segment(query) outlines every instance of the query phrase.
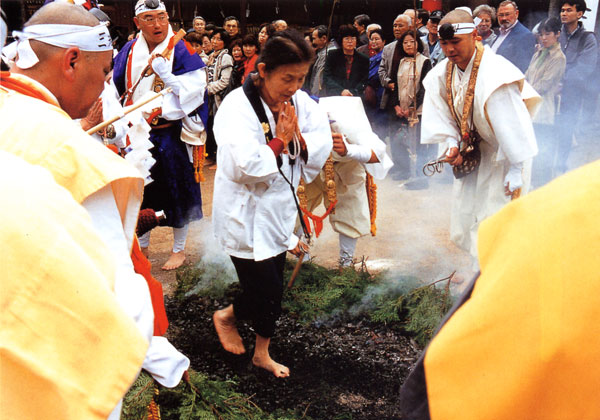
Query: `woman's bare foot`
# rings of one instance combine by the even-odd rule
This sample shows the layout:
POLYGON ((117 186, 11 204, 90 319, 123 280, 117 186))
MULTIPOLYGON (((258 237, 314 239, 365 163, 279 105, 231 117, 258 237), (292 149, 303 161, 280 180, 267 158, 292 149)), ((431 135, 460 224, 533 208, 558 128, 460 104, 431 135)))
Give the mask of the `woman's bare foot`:
POLYGON ((252 361, 255 366, 262 368, 272 373, 277 377, 282 378, 288 377, 290 374, 289 368, 274 361, 270 356, 268 349, 270 342, 270 338, 263 337, 257 334, 256 337, 256 343, 254 355, 252 361))
POLYGON ((245 353, 245 348, 241 336, 240 336, 235 323, 236 321, 233 311, 233 306, 229 305, 228 307, 217 311, 213 314, 213 322, 220 341, 224 349, 227 351, 237 355, 245 353))
POLYGON ((176 253, 172 252, 169 258, 166 263, 162 266, 162 270, 170 271, 179 268, 185 261, 185 255, 184 251, 181 251, 176 253))
POLYGON ((253 357, 252 361, 255 366, 262 368, 273 373, 276 377, 283 378, 288 377, 290 373, 289 368, 283 365, 276 362, 268 356, 266 359, 259 357, 255 354, 253 357))

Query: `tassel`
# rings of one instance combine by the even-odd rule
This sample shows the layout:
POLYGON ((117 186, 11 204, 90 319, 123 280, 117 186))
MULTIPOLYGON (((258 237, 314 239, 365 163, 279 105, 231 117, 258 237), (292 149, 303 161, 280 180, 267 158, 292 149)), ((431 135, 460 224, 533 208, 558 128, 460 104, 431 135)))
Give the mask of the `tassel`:
POLYGON ((154 389, 154 395, 147 408, 147 420, 161 420, 160 409, 160 408, 156 400, 158 397, 159 393, 158 386, 157 388, 155 384, 154 389))
POLYGON ((193 159, 194 175, 196 183, 204 182, 205 178, 203 172, 203 168, 207 155, 204 151, 205 147, 206 146, 203 145, 199 146, 193 146, 193 159))
POLYGON ((368 199, 369 210, 370 216, 370 225, 371 223, 370 231, 372 236, 376 236, 376 225, 377 203, 377 186, 374 182, 373 176, 367 173, 366 176, 366 191, 368 199))

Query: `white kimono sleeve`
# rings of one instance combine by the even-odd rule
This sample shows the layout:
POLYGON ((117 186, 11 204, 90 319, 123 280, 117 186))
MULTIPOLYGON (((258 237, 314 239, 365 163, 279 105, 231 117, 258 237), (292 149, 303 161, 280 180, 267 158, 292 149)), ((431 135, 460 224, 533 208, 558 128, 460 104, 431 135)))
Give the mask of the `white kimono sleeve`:
POLYGON ((421 128, 421 144, 431 144, 442 143, 441 147, 445 147, 445 143, 450 139, 460 140, 460 133, 457 124, 451 114, 449 107, 444 98, 439 93, 439 87, 435 85, 435 80, 431 82, 432 88, 428 85, 426 88, 423 105, 422 121, 421 128))
POLYGON ((497 161, 508 159, 511 164, 520 163, 532 158, 537 154, 538 150, 530 114, 525 104, 517 83, 512 83, 501 86, 492 93, 484 105, 487 119, 493 130, 499 146, 497 161))
POLYGON ((175 77, 180 85, 180 91, 178 96, 173 93, 168 94, 164 97, 162 105, 162 117, 168 120, 177 120, 182 119, 197 108, 204 103, 204 94, 206 87, 206 76, 205 67, 176 76, 175 77))
POLYGON ((111 251, 117 269, 115 281, 115 293, 117 300, 126 313, 131 316, 142 334, 149 342, 152 338, 154 325, 154 314, 149 291, 146 281, 141 275, 135 273, 118 209, 110 185, 108 185, 86 198, 82 205, 89 213, 94 227, 99 235, 111 251))
POLYGON ((215 117, 214 129, 215 139, 218 145, 217 162, 218 167, 223 170, 225 177, 231 181, 241 184, 253 184, 261 182, 270 182, 279 176, 276 158, 271 148, 267 146, 263 131, 250 105, 246 100, 242 90, 238 90, 227 96, 221 105, 215 117))
POLYGON ((307 162, 303 162, 301 167, 302 173, 302 177, 308 183, 312 182, 321 171, 327 159, 331 153, 333 143, 327 114, 319 107, 317 103, 304 92, 298 91, 295 95, 295 101, 301 134, 306 143, 308 156, 307 162))
MULTIPOLYGON (((378 158, 379 162, 375 163, 362 163, 366 171, 377 179, 384 179, 389 170, 393 165, 392 159, 388 156, 385 143, 372 131, 370 123, 366 115, 361 99, 357 97, 348 97, 338 96, 334 97, 321 98, 319 105, 328 115, 334 131, 344 134, 348 143, 358 145, 369 149, 378 158)), ((341 157, 334 152, 337 161, 345 161, 350 159, 345 157, 341 157)))

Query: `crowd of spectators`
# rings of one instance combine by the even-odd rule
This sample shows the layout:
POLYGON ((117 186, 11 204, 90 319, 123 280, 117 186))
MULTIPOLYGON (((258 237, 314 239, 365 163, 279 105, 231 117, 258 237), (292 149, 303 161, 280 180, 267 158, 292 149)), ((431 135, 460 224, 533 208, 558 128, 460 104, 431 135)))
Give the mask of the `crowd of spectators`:
MULTIPOLYGON (((311 27, 304 31, 305 38, 315 50, 316 57, 306 77, 303 89, 315 98, 338 95, 361 96, 374 130, 380 137, 388 140, 396 164, 390 175, 397 181, 419 176, 421 164, 431 158, 433 152, 421 146, 411 152, 409 142, 419 143, 419 114, 424 94, 423 81, 429 70, 444 60, 445 56, 438 34, 438 25, 444 14, 441 10, 407 9, 389 22, 373 22, 367 14, 356 15, 352 21, 333 29, 325 25, 311 27), (385 39, 386 27, 390 23, 394 39, 385 39), (415 152, 418 157, 414 168, 408 163, 415 152)), ((586 121, 595 109, 598 92, 585 88, 585 81, 594 76, 598 57, 596 35, 583 29, 581 20, 587 8, 583 0, 563 1, 558 17, 548 17, 539 22, 532 31, 519 21, 519 7, 515 1, 502 1, 497 9, 484 3, 472 11, 480 41, 496 53, 503 56, 523 72, 527 79, 543 98, 541 110, 535 120, 540 153, 534 168, 534 186, 540 186, 566 170, 566 163, 579 119, 586 121)), ((209 160, 214 160, 216 149, 211 131, 212 121, 222 99, 232 90, 242 85, 254 68, 261 50, 270 36, 289 27, 284 20, 261 24, 257 31, 242 37, 239 19, 233 16, 226 17, 221 28, 199 16, 194 18, 186 38, 208 66, 208 98, 210 102, 211 118, 207 127, 209 160)))

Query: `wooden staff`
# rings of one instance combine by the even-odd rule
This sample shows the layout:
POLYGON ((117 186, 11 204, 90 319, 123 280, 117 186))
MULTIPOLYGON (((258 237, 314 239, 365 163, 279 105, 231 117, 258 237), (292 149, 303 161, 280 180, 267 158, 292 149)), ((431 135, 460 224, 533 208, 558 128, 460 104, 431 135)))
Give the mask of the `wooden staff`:
POLYGON ((90 135, 95 133, 103 129, 114 122, 122 118, 126 115, 137 109, 161 96, 163 96, 173 91, 170 87, 163 90, 148 98, 141 100, 136 103, 129 106, 123 108, 123 113, 119 115, 113 117, 89 129, 86 133, 90 135))
MULTIPOLYGON (((142 71, 140 77, 134 85, 123 95, 127 95, 124 101, 126 104, 129 99, 133 97, 134 92, 143 78, 150 76, 153 72, 150 62, 142 71)), ((165 50, 159 55, 163 56, 166 60, 170 55, 171 51, 175 48, 175 46, 186 34, 185 30, 181 29, 173 36, 173 43, 169 42, 169 44, 165 50)))
MULTIPOLYGON (((173 36, 173 43, 169 42, 169 45, 160 55, 165 58, 169 57, 171 52, 175 47, 178 42, 183 39, 186 34, 186 30, 181 29, 173 36)), ((153 71, 149 63, 142 74, 144 74, 144 77, 151 75, 153 71)))
POLYGON ((306 254, 302 253, 298 259, 291 276, 287 286, 288 289, 291 289, 299 272, 304 258, 306 254))

